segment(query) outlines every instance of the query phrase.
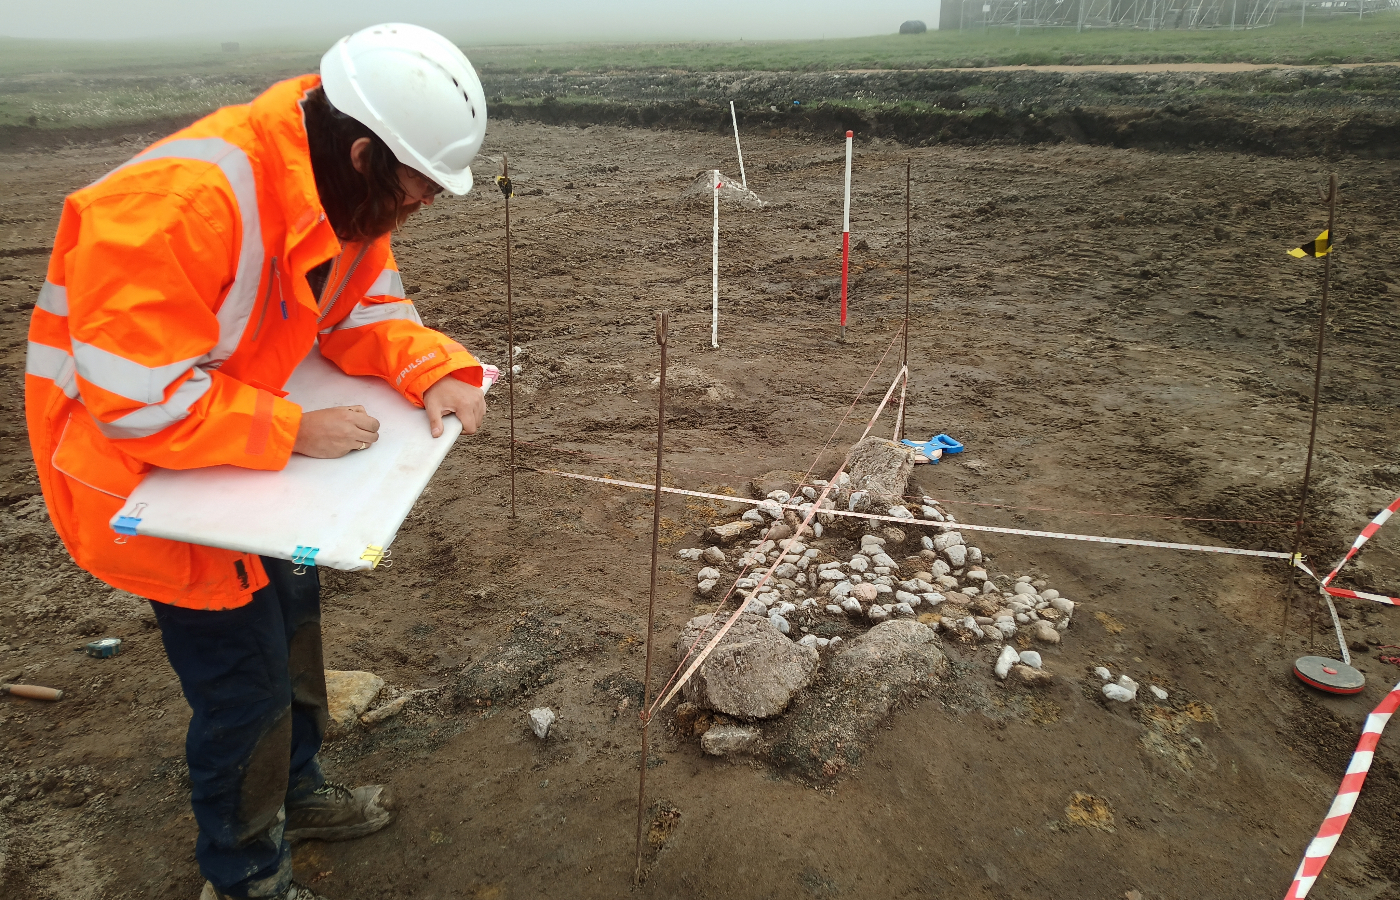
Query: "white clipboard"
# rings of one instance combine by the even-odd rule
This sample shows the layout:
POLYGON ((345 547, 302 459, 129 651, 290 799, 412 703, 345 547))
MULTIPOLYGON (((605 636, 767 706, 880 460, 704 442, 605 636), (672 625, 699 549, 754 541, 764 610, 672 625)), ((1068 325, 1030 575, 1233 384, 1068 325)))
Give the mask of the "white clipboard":
POLYGON ((287 398, 307 410, 358 404, 380 422, 379 441, 338 459, 317 459, 294 453, 281 471, 260 471, 225 465, 185 470, 155 469, 148 473, 110 524, 119 534, 151 536, 350 571, 371 570, 385 558, 400 526, 463 430, 456 416, 443 417, 443 435, 432 438, 426 412, 405 400, 381 378, 346 375, 314 347, 286 383, 287 398))

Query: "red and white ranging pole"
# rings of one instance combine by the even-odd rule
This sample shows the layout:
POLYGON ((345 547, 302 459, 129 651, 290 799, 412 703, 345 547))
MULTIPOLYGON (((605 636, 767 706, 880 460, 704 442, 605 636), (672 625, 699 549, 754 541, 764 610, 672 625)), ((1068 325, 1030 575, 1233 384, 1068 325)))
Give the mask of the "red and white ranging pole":
POLYGON ((846 339, 849 256, 850 248, 850 208, 853 132, 848 130, 846 134, 846 156, 844 190, 843 236, 842 240, 843 248, 841 283, 840 335, 842 341, 846 339))

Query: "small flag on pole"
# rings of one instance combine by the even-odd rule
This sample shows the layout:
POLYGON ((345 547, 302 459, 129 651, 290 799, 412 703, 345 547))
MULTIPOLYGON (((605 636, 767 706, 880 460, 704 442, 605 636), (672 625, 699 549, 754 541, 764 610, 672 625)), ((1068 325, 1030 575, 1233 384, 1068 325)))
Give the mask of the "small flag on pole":
POLYGON ((513 198, 513 184, 509 176, 496 176, 496 182, 503 194, 508 199, 513 198))
POLYGON ((1299 247, 1287 251, 1290 256, 1301 259, 1307 257, 1320 257, 1325 256, 1331 251, 1331 244, 1328 230, 1324 230, 1314 241, 1306 243, 1299 247))

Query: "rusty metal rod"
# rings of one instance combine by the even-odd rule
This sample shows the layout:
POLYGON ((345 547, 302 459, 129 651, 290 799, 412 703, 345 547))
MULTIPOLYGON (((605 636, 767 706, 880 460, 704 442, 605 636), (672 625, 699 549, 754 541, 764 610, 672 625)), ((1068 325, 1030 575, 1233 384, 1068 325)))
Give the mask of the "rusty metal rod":
POLYGON ((901 441, 905 435, 904 397, 908 379, 910 312, 911 278, 911 205, 912 159, 906 159, 906 232, 905 239, 906 251, 905 282, 906 292, 903 331, 902 365, 906 372, 904 387, 901 390, 901 400, 895 436, 895 441, 901 441))
POLYGON ((508 363, 507 372, 509 415, 509 461, 511 485, 511 504, 510 519, 516 519, 516 476, 517 470, 516 455, 514 388, 515 366, 515 347, 513 325, 512 266, 512 244, 510 218, 510 200, 513 195, 513 187, 509 177, 507 156, 503 153, 502 158, 504 182, 502 186, 505 202, 506 279, 508 340, 508 363))
POLYGON ((643 846, 646 775, 649 745, 654 616, 657 588, 662 491, 667 359, 669 320, 669 312, 665 310, 656 313, 656 339, 660 349, 660 374, 659 385, 655 484, 653 504, 653 522, 650 569, 650 588, 647 619, 644 685, 644 701, 641 711, 641 751, 637 815, 635 884, 641 885, 643 869, 643 846))
MULTIPOLYGON (((1337 195, 1337 179, 1334 172, 1329 178, 1327 193, 1322 198, 1328 207, 1328 247, 1324 260, 1324 274, 1319 315, 1309 440, 1292 552, 1295 559, 1301 550, 1306 519, 1306 511, 1315 446, 1320 402, 1320 390, 1324 353, 1330 282, 1332 251, 1335 246, 1334 226, 1337 195)), ((1313 622, 1316 612, 1315 607, 1310 620, 1310 648, 1313 640, 1313 622)), ((1287 628, 1288 609, 1291 605, 1292 591, 1285 607, 1285 633, 1287 628)), ((1292 587, 1297 585, 1297 570, 1295 566, 1292 571, 1292 587)))

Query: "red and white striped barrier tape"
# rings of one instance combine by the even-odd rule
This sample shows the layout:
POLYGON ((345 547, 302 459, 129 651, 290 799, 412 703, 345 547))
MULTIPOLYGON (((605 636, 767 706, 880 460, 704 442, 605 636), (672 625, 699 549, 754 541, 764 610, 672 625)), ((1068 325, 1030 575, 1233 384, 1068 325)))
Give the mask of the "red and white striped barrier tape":
POLYGON ((1328 586, 1323 589, 1330 596, 1353 599, 1366 600, 1394 606, 1400 606, 1400 598, 1389 597, 1371 593, 1346 589, 1335 588, 1328 586))
POLYGON ((1395 501, 1382 511, 1362 530, 1345 556, 1337 565, 1321 582, 1324 587, 1328 586, 1341 570, 1359 551, 1367 542, 1386 522, 1391 516, 1400 511, 1400 496, 1395 501))
POLYGON ((1321 873, 1354 809, 1360 791, 1370 767, 1381 734, 1392 715, 1400 708, 1400 684, 1397 684, 1386 697, 1367 718, 1362 734, 1336 796, 1316 836, 1309 845, 1292 883, 1285 896, 1285 900, 1303 900, 1321 873))
MULTIPOLYGON (((1139 546, 1165 549, 1216 553, 1287 560, 1292 558, 1288 552, 1243 549, 1208 545, 1197 545, 1126 538, 1064 533, 972 524, 961 522, 941 522, 835 509, 821 509, 819 513, 893 523, 901 525, 916 524, 948 530, 964 530, 1122 545, 1139 546)), ((531 468, 538 473, 635 489, 655 491, 654 485, 601 476, 594 476, 553 469, 531 468)), ((662 486, 661 492, 727 502, 737 502, 756 506, 766 501, 734 496, 662 486)), ((800 504, 787 503, 783 508, 797 510, 800 504)))

